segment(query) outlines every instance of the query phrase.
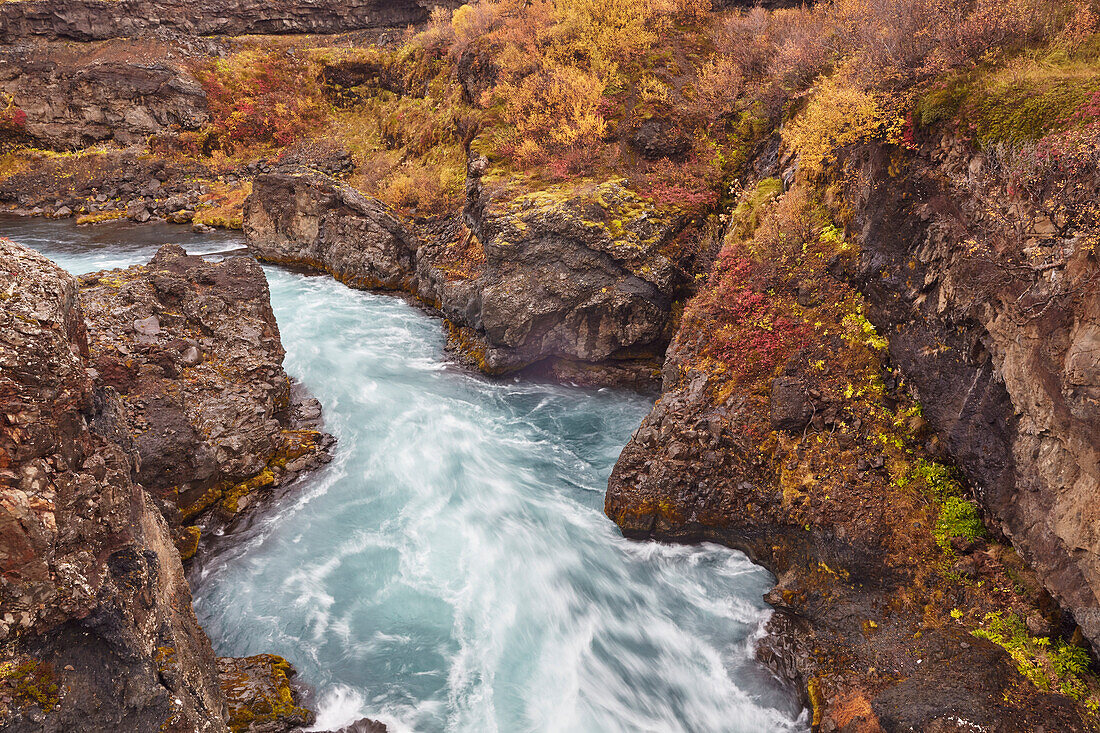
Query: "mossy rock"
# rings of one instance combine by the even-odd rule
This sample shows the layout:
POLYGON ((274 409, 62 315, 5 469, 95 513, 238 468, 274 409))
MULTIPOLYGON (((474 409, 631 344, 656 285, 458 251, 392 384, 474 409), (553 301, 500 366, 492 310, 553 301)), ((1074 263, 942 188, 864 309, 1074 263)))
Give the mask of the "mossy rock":
POLYGON ((191 559, 196 553, 198 548, 201 535, 201 529, 197 526, 189 526, 179 529, 175 534, 174 539, 174 543, 180 555, 181 559, 185 561, 191 559))
POLYGON ((281 731, 311 725, 315 720, 315 714, 299 704, 290 680, 296 673, 287 660, 277 655, 264 654, 245 658, 218 658, 218 664, 220 685, 228 704, 228 728, 235 733, 246 733, 252 731, 281 731))
POLYGON ((0 663, 0 693, 10 698, 12 706, 19 709, 37 707, 46 713, 52 710, 59 704, 59 689, 52 664, 28 658, 20 661, 11 661, 0 663))
POLYGON ((255 490, 272 485, 275 481, 275 477, 271 468, 265 468, 262 472, 243 482, 237 484, 225 490, 218 506, 218 511, 224 518, 233 518, 241 509, 241 501, 255 490))

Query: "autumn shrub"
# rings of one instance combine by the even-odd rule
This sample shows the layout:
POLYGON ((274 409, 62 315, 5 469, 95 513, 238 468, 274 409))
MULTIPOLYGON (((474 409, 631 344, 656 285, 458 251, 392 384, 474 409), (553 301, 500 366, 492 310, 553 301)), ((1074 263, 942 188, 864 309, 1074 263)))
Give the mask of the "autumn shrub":
POLYGON ((319 127, 326 119, 327 112, 315 71, 291 52, 282 50, 246 50, 224 59, 215 60, 196 74, 206 90, 211 117, 210 128, 226 145, 244 148, 259 146, 286 146, 302 138, 319 127))
POLYGON ((1008 180, 1008 194, 1022 196, 1047 218, 1061 235, 1077 234, 1082 244, 1096 251, 1100 244, 1100 91, 1090 96, 1066 122, 1065 129, 1054 131, 1034 143, 1000 148, 991 152, 994 160, 1002 166, 1008 180))
POLYGON ((903 113, 904 99, 876 93, 860 88, 852 79, 839 75, 823 80, 804 112, 783 131, 783 141, 800 155, 800 166, 810 175, 820 174, 834 159, 836 151, 848 145, 878 139, 894 143, 901 142, 906 119, 903 113))
POLYGON ((1062 4, 1056 0, 835 0, 830 6, 839 52, 859 58, 858 70, 864 84, 880 87, 896 87, 939 74, 997 53, 1011 52, 1024 43, 1041 37, 1062 14, 1062 4))
POLYGON ((719 56, 735 64, 745 79, 756 86, 755 93, 767 96, 780 91, 792 92, 803 89, 826 69, 834 54, 830 16, 820 8, 794 8, 769 11, 756 7, 749 11, 732 14, 723 20, 715 30, 715 41, 719 56))
POLYGON ((202 198, 193 218, 195 224, 228 229, 241 229, 243 225, 243 215, 244 201, 252 193, 252 182, 246 182, 231 186, 220 183, 213 183, 208 192, 202 198))
POLYGON ((717 203, 718 197, 717 187, 722 177, 722 171, 712 162, 708 165, 697 152, 686 161, 680 162, 663 159, 650 164, 637 178, 635 186, 639 193, 655 202, 658 206, 671 208, 687 214, 696 214, 707 211, 717 203))
POLYGON ((9 97, 5 100, 1 94, 0 96, 0 132, 6 131, 13 132, 21 131, 25 128, 27 116, 25 111, 19 108, 15 103, 14 98, 9 97))
POLYGON ((1074 50, 1082 46, 1100 30, 1100 8, 1095 0, 1076 0, 1072 5, 1069 11, 1069 16, 1064 26, 1058 35, 1059 43, 1070 50, 1074 50))
POLYGON ((802 347, 810 335, 808 326, 790 317, 788 304, 772 292, 767 268, 764 264, 750 260, 731 247, 723 250, 710 275, 707 286, 689 305, 685 312, 681 333, 694 340, 697 353, 721 363, 733 379, 745 383, 772 375, 790 355, 802 347))
POLYGON ((485 44, 497 68, 496 82, 483 102, 492 109, 503 132, 496 137, 496 153, 520 168, 546 165, 561 157, 594 159, 607 130, 604 94, 624 64, 633 61, 657 40, 661 22, 669 19, 656 7, 661 4, 668 13, 692 15, 705 5, 691 0, 663 0, 659 3, 648 0, 536 0, 528 3, 517 0, 501 0, 460 7, 451 18, 452 57, 475 40, 485 44))
POLYGON ((699 294, 690 301, 684 313, 681 338, 692 339, 695 353, 717 362, 730 378, 746 386, 753 382, 760 387, 793 354, 807 345, 813 329, 799 318, 790 278, 797 270, 808 247, 819 241, 824 230, 819 205, 804 187, 795 187, 779 198, 780 184, 774 179, 764 179, 758 186, 742 195, 741 204, 734 211, 726 242, 699 294))

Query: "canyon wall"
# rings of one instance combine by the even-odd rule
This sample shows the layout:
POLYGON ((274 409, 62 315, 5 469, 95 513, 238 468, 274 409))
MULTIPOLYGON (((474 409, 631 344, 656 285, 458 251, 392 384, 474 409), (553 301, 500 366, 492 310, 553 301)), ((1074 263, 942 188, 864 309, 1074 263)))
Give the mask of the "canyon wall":
MULTIPOLYGON (((1044 585, 1073 616, 1092 645, 1100 644, 1100 507, 1096 500, 1100 487, 1100 293, 1096 286, 1100 270, 1086 231, 1067 230, 1018 196, 1008 195, 1005 181, 992 172, 988 157, 949 137, 925 147, 900 174, 889 175, 889 152, 877 148, 847 160, 871 184, 852 191, 863 252, 855 279, 871 305, 868 316, 890 340, 890 355, 908 376, 925 409, 924 413, 970 481, 986 515, 1036 569, 1044 585), (1023 246, 1022 259, 975 247, 974 241, 989 237, 1023 246)), ((1085 177, 1080 184, 1100 191, 1100 179, 1085 177)))
MULTIPOLYGON (((180 61, 191 53, 180 43, 142 39, 100 43, 74 47, 69 43, 0 45, 0 91, 26 114, 26 122, 15 140, 54 150, 74 150, 106 141, 124 145, 144 144, 149 137, 169 129, 195 130, 208 120, 205 92, 180 61)), ((20 3, 5 3, 0 12, 20 3)))
POLYGON ((198 13, 194 4, 183 0, 78 0, 60 3, 55 0, 21 0, 0 4, 0 43, 9 44, 35 37, 53 40, 92 41, 139 35, 161 29, 196 35, 282 34, 291 33, 335 33, 371 28, 402 27, 425 22, 433 5, 456 5, 448 2, 433 3, 422 0, 349 0, 345 2, 322 0, 231 1, 219 0, 205 4, 198 13))
POLYGON ((224 730, 224 704, 210 646, 191 610, 189 589, 166 523, 143 490, 131 479, 136 462, 123 422, 123 410, 113 389, 95 386, 86 364, 88 345, 76 280, 39 255, 2 239, 4 297, 0 303, 0 378, 5 416, 0 441, 2 466, 2 547, 3 671, 0 680, 7 703, 0 707, 0 720, 9 731, 118 730, 224 730))
POLYGON ((148 265, 73 278, 41 255, 7 240, 0 240, 0 399, 4 406, 0 437, 0 697, 0 727, 12 731, 286 731, 311 723, 314 715, 299 704, 292 666, 274 655, 217 659, 193 612, 182 560, 197 551, 201 526, 226 522, 325 457, 331 438, 317 430, 321 407, 314 400, 293 394, 281 364, 283 354, 262 271, 252 259, 237 257, 215 265, 166 245, 148 265))

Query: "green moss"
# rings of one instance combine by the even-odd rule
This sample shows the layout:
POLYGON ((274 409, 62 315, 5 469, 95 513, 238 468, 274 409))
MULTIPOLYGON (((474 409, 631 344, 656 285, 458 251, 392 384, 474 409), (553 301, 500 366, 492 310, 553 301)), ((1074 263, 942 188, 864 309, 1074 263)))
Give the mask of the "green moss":
POLYGON ((1014 143, 1035 142, 1049 132, 1066 127, 1072 114, 1087 102, 1091 94, 1100 90, 1100 79, 1085 80, 1072 78, 1054 80, 1042 85, 1019 83, 994 88, 969 103, 964 111, 980 142, 987 145, 1001 142, 1014 143))
POLYGON ((777 178, 765 178, 758 182, 755 188, 740 200, 732 213, 732 220, 729 230, 731 237, 746 238, 760 225, 764 209, 767 204, 777 199, 782 192, 782 182, 777 178))
POLYGON ((1091 674, 1089 657, 1085 649, 1059 640, 1052 644, 1049 638, 1032 636, 1021 618, 1012 612, 986 613, 981 627, 970 632, 976 637, 985 639, 1005 649, 1016 663, 1019 672, 1040 689, 1057 691, 1076 700, 1083 701, 1091 711, 1097 708, 1096 694, 1087 681, 1091 674))
POLYGON ((963 78, 955 78, 935 88, 918 99, 916 105, 916 118, 922 126, 928 127, 938 122, 952 119, 957 116, 967 98, 969 87, 963 78))
POLYGON ((52 665, 32 659, 27 659, 19 663, 7 662, 0 664, 0 688, 7 688, 13 704, 17 707, 24 708, 36 706, 47 713, 59 704, 59 687, 56 681, 52 665))
POLYGON ((986 530, 973 504, 961 498, 952 496, 947 498, 943 503, 933 531, 934 538, 940 546, 946 548, 950 546, 950 539, 957 536, 975 540, 985 536, 986 530))
POLYGON ((943 121, 955 120, 961 129, 985 146, 1000 143, 1016 144, 1034 142, 1052 132, 1065 129, 1073 124, 1072 117, 1100 88, 1100 65, 1090 51, 1092 45, 1087 44, 1073 53, 1057 50, 1044 53, 1035 52, 1015 57, 1000 65, 988 65, 949 77, 919 98, 915 106, 916 118, 924 127, 943 121))
POLYGON ((933 499, 941 502, 949 497, 961 495, 962 489, 954 468, 935 462, 926 460, 922 458, 914 465, 906 479, 901 482, 903 486, 915 481, 919 482, 924 490, 933 499))

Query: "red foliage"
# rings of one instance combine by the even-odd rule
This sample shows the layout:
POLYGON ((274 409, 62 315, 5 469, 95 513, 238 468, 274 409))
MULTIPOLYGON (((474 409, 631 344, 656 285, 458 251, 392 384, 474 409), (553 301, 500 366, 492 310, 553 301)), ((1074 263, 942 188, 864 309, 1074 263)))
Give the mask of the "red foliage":
POLYGON ((766 275, 761 267, 727 248, 722 252, 705 289, 689 306, 684 317, 685 326, 680 333, 696 333, 698 351, 701 355, 710 356, 726 364, 733 376, 739 380, 751 380, 771 375, 792 354, 806 345, 810 332, 808 325, 791 319, 784 311, 786 304, 782 298, 768 292, 766 275))
POLYGON ((219 60, 198 75, 206 90, 212 119, 211 130, 224 140, 247 146, 258 144, 289 145, 302 138, 324 120, 325 109, 316 77, 305 63, 284 51, 245 51, 226 60, 219 60))
POLYGON ((27 116, 25 112, 14 104, 14 100, 10 100, 5 108, 0 109, 0 129, 12 131, 18 131, 25 128, 27 116))
POLYGON ((720 171, 712 170, 693 157, 684 163, 678 163, 664 158, 648 166, 648 170, 637 178, 636 191, 663 207, 675 207, 688 214, 698 214, 711 208, 718 202, 717 186, 720 179, 720 171))

